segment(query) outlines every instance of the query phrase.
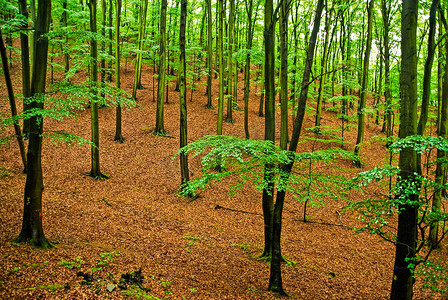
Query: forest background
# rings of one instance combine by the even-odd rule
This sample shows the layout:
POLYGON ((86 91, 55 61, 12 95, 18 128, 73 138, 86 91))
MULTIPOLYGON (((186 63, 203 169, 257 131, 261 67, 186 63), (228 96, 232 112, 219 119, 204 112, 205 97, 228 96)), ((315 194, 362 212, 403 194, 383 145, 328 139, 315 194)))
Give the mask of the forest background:
POLYGON ((349 1, 240 1, 194 2, 140 1, 82 2, 41 0, 36 3, 1 1, 2 23, 0 34, 5 89, 0 92, 10 101, 2 104, 2 194, 0 204, 2 215, 2 253, 0 293, 6 297, 103 297, 266 298, 288 294, 301 299, 332 298, 383 298, 390 293, 391 299, 428 299, 445 293, 446 274, 444 238, 446 215, 443 203, 446 180, 445 164, 448 86, 445 57, 448 47, 444 3, 349 1), (28 240, 33 247, 58 248, 38 251, 23 243, 28 240), (389 243, 378 244, 375 234, 389 243), (24 102, 17 112, 16 98, 24 102), (19 237, 14 230, 22 221, 19 237), (219 181, 209 190, 199 191, 219 181), (178 192, 187 198, 176 198, 178 192))

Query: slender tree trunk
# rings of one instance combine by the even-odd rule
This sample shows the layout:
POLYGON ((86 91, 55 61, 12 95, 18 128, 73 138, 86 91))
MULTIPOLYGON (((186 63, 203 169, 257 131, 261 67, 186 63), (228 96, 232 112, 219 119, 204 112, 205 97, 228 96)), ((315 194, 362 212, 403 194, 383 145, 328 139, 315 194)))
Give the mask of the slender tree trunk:
POLYGON ((288 141, 288 74, 288 43, 287 45, 288 37, 288 14, 289 8, 291 1, 285 0, 281 3, 280 10, 280 21, 279 25, 280 31, 280 77, 280 95, 281 115, 280 138, 280 145, 281 149, 286 150, 288 141))
POLYGON ((218 0, 217 4, 218 4, 219 23, 218 24, 218 51, 219 73, 219 91, 218 110, 217 131, 217 135, 221 135, 222 133, 223 114, 224 104, 224 53, 223 48, 224 22, 224 0, 218 0))
MULTIPOLYGON (((443 83, 443 92, 446 94, 441 97, 440 109, 440 113, 438 116, 438 124, 439 124, 437 132, 439 137, 441 137, 446 140, 448 136, 448 68, 445 64, 445 79, 443 83)), ((436 167, 435 182, 438 186, 442 186, 444 183, 444 179, 446 172, 446 165, 441 161, 446 158, 446 152, 437 148, 437 157, 438 161, 436 167)), ((432 39, 432 51, 434 51, 434 37, 431 38, 431 33, 434 34, 431 27, 435 26, 436 18, 436 11, 439 4, 437 0, 432 3, 430 16, 430 30, 428 38, 428 47, 430 47, 430 39, 432 39)), ((441 207, 444 189, 439 187, 434 194, 432 206, 432 212, 442 212, 441 207)), ((439 226, 438 222, 435 222, 430 225, 429 241, 432 246, 437 247, 439 242, 438 236, 439 226)), ((448 42, 445 40, 445 50, 448 55, 448 42)), ((427 64, 425 64, 425 72, 428 61, 430 55, 428 50, 427 64)), ((420 116, 419 126, 422 120, 420 116)), ((420 125, 417 130, 417 135, 419 131, 420 125)), ((418 166, 421 167, 421 161, 418 166)))
POLYGON ((166 73, 166 18, 167 4, 167 0, 161 0, 160 26, 159 49, 159 57, 158 80, 157 101, 156 124, 154 134, 165 135, 166 133, 164 126, 164 92, 166 73))
MULTIPOLYGON (((402 34, 401 45, 401 76, 400 81, 401 103, 400 124, 399 137, 402 138, 417 134, 417 56, 416 37, 418 6, 418 0, 403 0, 402 5, 402 13, 401 30, 402 34)), ((416 250, 418 206, 406 203, 399 205, 398 227, 393 277, 390 300, 411 300, 413 295, 413 285, 415 280, 413 274, 413 266, 416 250)), ((401 150, 399 159, 400 177, 401 185, 408 186, 413 183, 419 185, 418 181, 414 176, 417 171, 417 159, 416 152, 410 147, 401 150)), ((418 201, 418 193, 410 194, 405 190, 406 195, 398 195, 410 202, 414 202, 418 201)))
MULTIPOLYGON (((64 64, 65 80, 69 80, 67 77, 70 68, 69 55, 69 42, 68 35, 65 35, 64 40, 63 50, 64 58, 64 64)), ((64 0, 62 4, 63 4, 62 22, 64 27, 67 28, 68 24, 68 20, 67 13, 68 12, 67 5, 67 0, 64 0)), ((105 22, 104 20, 103 27, 105 26, 105 22)), ((103 14, 103 18, 105 18, 105 14, 103 14)), ((103 5, 105 5, 104 2, 103 5)), ((104 28, 103 31, 104 33, 104 28)))
POLYGON ((317 108, 316 112, 315 127, 316 127, 315 131, 320 134, 321 119, 321 115, 323 99, 323 95, 326 77, 327 64, 328 58, 329 48, 330 28, 330 24, 332 20, 332 15, 334 10, 332 6, 331 8, 327 13, 326 17, 325 30, 326 33, 323 47, 323 51, 321 63, 321 72, 322 74, 320 78, 318 94, 317 108))
MULTIPOLYGON (((30 65, 29 40, 27 34, 21 32, 20 36, 21 46, 21 51, 22 73, 22 82, 23 104, 23 113, 29 108, 28 102, 28 98, 30 97, 30 82, 31 78, 30 65)), ((26 0, 19 0, 19 9, 25 20, 28 21, 28 13, 26 0)), ((26 136, 29 132, 30 122, 30 118, 25 118, 23 122, 23 132, 26 136)), ((25 21, 22 25, 23 29, 27 29, 29 24, 25 21)))
POLYGON ((206 90, 207 98, 207 102, 206 107, 210 109, 213 109, 212 100, 212 94, 211 90, 212 88, 212 60, 213 56, 212 45, 213 41, 212 36, 212 19, 211 0, 206 0, 207 6, 206 8, 207 12, 207 37, 208 35, 207 42, 207 86, 206 90))
POLYGON ((368 4, 367 10, 368 14, 367 34, 366 49, 364 58, 363 69, 362 83, 361 92, 358 109, 358 128, 357 141, 355 147, 354 153, 357 158, 353 163, 356 167, 361 168, 362 166, 360 160, 361 147, 364 139, 365 119, 365 114, 367 91, 368 86, 369 68, 369 61, 371 49, 372 39, 372 28, 374 0, 370 0, 368 4))
MULTIPOLYGON (((227 90, 228 94, 227 101, 227 115, 225 121, 229 123, 235 123, 232 116, 233 108, 233 104, 235 95, 232 94, 233 90, 233 84, 232 80, 233 72, 233 62, 232 57, 234 48, 234 42, 235 20, 235 0, 230 0, 229 19, 228 42, 228 60, 227 65, 228 69, 227 76, 227 90)), ((234 82, 235 86, 238 82, 234 82)))
MULTIPOLYGON (((385 88, 384 94, 385 98, 385 123, 384 130, 388 138, 392 136, 392 106, 390 86, 390 49, 389 38, 390 23, 391 3, 386 0, 381 0, 381 8, 384 30, 383 34, 384 52, 384 66, 385 88)), ((388 141, 388 146, 390 143, 388 141)))
MULTIPOLYGON (((274 63, 275 55, 274 48, 275 50, 275 25, 273 4, 273 0, 266 0, 265 7, 264 23, 265 67, 264 77, 265 87, 265 140, 275 143, 275 67, 274 63)), ((262 194, 262 204, 265 232, 265 238, 264 251, 261 257, 266 257, 270 258, 272 254, 272 227, 274 208, 274 192, 273 173, 275 166, 271 164, 265 164, 264 181, 266 184, 262 194)))
MULTIPOLYGON (((97 179, 102 179, 103 175, 100 170, 99 145, 99 131, 98 108, 99 105, 98 100, 98 63, 97 59, 98 55, 97 42, 96 38, 92 38, 90 42, 91 53, 90 54, 91 61, 90 70, 90 93, 92 94, 91 105, 91 140, 93 145, 91 147, 91 170, 89 175, 97 179)), ((97 32, 97 4, 96 0, 89 0, 88 5, 90 12, 90 31, 95 35, 97 32)))
MULTIPOLYGON (((288 181, 294 162, 294 152, 296 152, 304 117, 309 85, 309 81, 313 60, 314 51, 316 46, 317 35, 319 30, 322 11, 323 12, 324 0, 319 0, 316 9, 313 28, 310 38, 305 67, 302 81, 302 85, 296 118, 294 122, 293 131, 289 148, 290 164, 280 166, 283 172, 288 175, 283 177, 284 182, 288 181)), ((281 239, 282 217, 283 206, 286 193, 284 189, 278 189, 273 216, 272 251, 271 269, 270 271, 269 290, 283 294, 285 294, 282 283, 281 270, 281 263, 282 259, 281 252, 281 239)))
POLYGON ((249 101, 250 83, 250 79, 251 57, 250 52, 252 48, 254 22, 256 21, 258 10, 258 4, 254 19, 252 21, 253 7, 253 0, 248 0, 250 1, 246 1, 246 10, 248 17, 247 42, 246 48, 247 52, 245 65, 244 82, 244 124, 245 134, 246 140, 250 138, 248 121, 249 101))
POLYGON ((138 42, 137 40, 138 46, 138 52, 136 58, 135 68, 134 81, 132 96, 136 100, 136 95, 137 89, 143 89, 141 82, 141 75, 142 67, 143 53, 142 53, 144 46, 144 42, 146 30, 146 19, 148 4, 148 0, 141 0, 140 5, 139 23, 138 42))
MULTIPOLYGON (((9 70, 6 48, 3 41, 2 33, 0 27, 0 50, 4 75, 10 104, 11 114, 13 118, 17 115, 17 111, 14 93, 13 90, 11 78, 9 70)), ((22 161, 24 168, 24 173, 26 173, 27 168, 25 148, 21 131, 18 121, 14 121, 14 128, 21 155, 22 161)))
MULTIPOLYGON (((111 58, 113 54, 113 46, 111 41, 113 40, 113 29, 112 31, 113 25, 113 9, 114 5, 113 4, 113 0, 109 0, 109 10, 108 12, 109 28, 108 34, 109 38, 109 46, 108 53, 111 58)), ((108 82, 112 82, 112 70, 111 72, 112 67, 112 63, 109 59, 108 68, 108 73, 107 80, 108 82)))
MULTIPOLYGON (((117 94, 121 86, 121 77, 120 73, 121 61, 120 35, 121 12, 122 0, 116 0, 116 8, 115 31, 115 70, 116 82, 117 94)), ((124 143, 124 139, 122 135, 122 113, 121 100, 117 96, 116 105, 116 130, 114 140, 120 143, 124 143)))
MULTIPOLYGON (((186 89, 186 70, 185 47, 185 34, 186 28, 187 6, 187 0, 181 0, 180 35, 179 34, 180 52, 179 66, 180 82, 180 146, 181 148, 187 145, 187 112, 186 89)), ((189 176, 188 159, 187 154, 181 153, 180 157, 181 177, 181 184, 183 185, 189 181, 189 176)))
MULTIPOLYGON (((43 183, 41 157, 42 147, 43 119, 40 115, 34 115, 30 120, 29 142, 27 156, 27 172, 24 195, 24 206, 22 228, 15 242, 29 241, 31 245, 45 248, 49 248, 53 246, 44 235, 42 225, 42 199, 43 183)), ((46 84, 47 63, 48 53, 48 38, 44 35, 48 33, 51 20, 51 0, 38 0, 38 13, 35 24, 34 41, 36 41, 33 62, 31 88, 31 97, 39 98, 40 102, 35 100, 30 103, 30 109, 43 109, 46 84)))

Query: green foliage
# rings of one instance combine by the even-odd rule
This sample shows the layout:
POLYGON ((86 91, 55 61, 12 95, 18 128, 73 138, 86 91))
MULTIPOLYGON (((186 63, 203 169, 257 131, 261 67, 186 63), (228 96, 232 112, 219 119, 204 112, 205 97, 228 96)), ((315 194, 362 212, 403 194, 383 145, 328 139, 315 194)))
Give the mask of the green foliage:
POLYGON ((54 291, 64 289, 65 287, 64 285, 56 284, 53 284, 49 285, 41 285, 34 287, 29 288, 29 290, 39 290, 39 289, 43 290, 47 290, 54 291))
MULTIPOLYGON (((405 206, 415 206, 418 210, 418 225, 421 230, 418 236, 420 245, 417 252, 426 249, 427 255, 425 258, 418 259, 410 266, 414 267, 426 261, 432 249, 430 245, 427 247, 426 240, 425 229, 432 224, 442 221, 444 222, 448 221, 448 213, 431 211, 431 201, 434 194, 437 191, 448 188, 447 184, 440 185, 433 181, 430 168, 434 163, 429 161, 427 165, 426 173, 421 175, 417 174, 408 175, 406 180, 402 178, 398 167, 390 165, 386 165, 383 167, 377 167, 362 173, 352 179, 352 183, 351 188, 359 189, 362 191, 366 189, 374 189, 376 184, 380 186, 383 190, 385 186, 389 185, 389 193, 384 194, 378 193, 372 193, 374 197, 349 203, 345 209, 350 209, 356 212, 363 225, 357 231, 366 231, 373 234, 377 234, 387 241, 396 242, 396 230, 394 225, 391 225, 391 217, 396 217, 400 212, 400 207, 405 206), (413 200, 415 194, 419 196, 417 200, 413 200)), ((394 142, 390 147, 391 153, 398 153, 405 148, 410 148, 418 153, 423 154, 429 153, 435 149, 448 150, 448 144, 444 139, 432 137, 424 137, 415 135, 394 142)), ((393 218, 392 224, 396 224, 393 218)), ((446 163, 446 159, 442 162, 446 163)))
POLYGON ((321 204, 322 197, 330 197, 338 200, 344 192, 343 187, 347 181, 342 175, 325 175, 321 170, 330 166, 338 159, 345 159, 352 160, 354 156, 351 152, 335 149, 301 153, 293 153, 282 150, 270 141, 260 141, 240 139, 235 137, 223 136, 206 136, 181 149, 177 153, 192 153, 194 157, 206 153, 202 158, 202 169, 203 175, 196 178, 187 183, 178 190, 179 194, 183 196, 195 194, 198 189, 207 189, 212 182, 220 182, 230 175, 237 180, 230 187, 230 192, 233 197, 247 182, 252 182, 255 188, 260 191, 269 183, 264 180, 264 167, 268 164, 276 166, 286 165, 295 160, 295 167, 289 179, 285 180, 288 176, 278 167, 272 169, 273 174, 272 179, 278 190, 286 190, 292 192, 297 199, 302 202, 311 200, 313 205, 321 204), (311 167, 316 162, 316 166, 308 172, 303 172, 311 167), (311 185, 315 186, 316 191, 310 192, 311 185), (216 172, 216 166, 220 166, 221 172, 216 172), (336 189, 330 189, 333 185, 336 189))
POLYGON ((127 295, 136 299, 142 299, 155 300, 159 300, 159 298, 151 295, 148 295, 147 292, 138 287, 134 286, 131 286, 130 289, 122 291, 125 295, 127 295))
POLYGON ((448 267, 447 262, 439 259, 435 261, 429 260, 419 265, 415 271, 415 274, 421 276, 423 279, 423 286, 422 290, 429 289, 436 293, 445 294, 448 290, 447 288, 448 284, 448 267))
POLYGON ((76 268, 74 269, 79 269, 84 262, 81 258, 82 257, 78 257, 73 261, 69 261, 63 260, 60 262, 58 264, 67 268, 71 269, 76 268))
POLYGON ((113 262, 115 256, 117 256, 121 255, 114 251, 110 252, 108 252, 100 253, 100 259, 96 259, 97 261, 97 265, 102 267, 105 266, 109 265, 109 263, 113 262))

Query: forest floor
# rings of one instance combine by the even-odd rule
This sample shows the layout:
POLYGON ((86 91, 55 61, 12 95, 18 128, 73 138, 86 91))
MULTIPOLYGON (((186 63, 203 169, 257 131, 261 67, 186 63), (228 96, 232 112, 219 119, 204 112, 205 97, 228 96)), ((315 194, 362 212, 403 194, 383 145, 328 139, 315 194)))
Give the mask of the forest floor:
MULTIPOLYGON (((44 183, 43 202, 43 226, 46 237, 58 247, 48 250, 36 250, 25 244, 13 243, 21 228, 25 177, 17 145, 14 140, 0 148, 0 299, 123 299, 141 297, 167 299, 275 299, 277 295, 268 291, 269 265, 257 257, 262 253, 264 233, 261 203, 261 194, 249 186, 244 187, 234 198, 229 195, 229 185, 234 179, 226 180, 201 193, 200 197, 191 202, 175 195, 180 183, 179 158, 172 159, 179 147, 179 95, 170 87, 169 104, 165 105, 165 128, 170 138, 153 135, 156 105, 153 99, 152 68, 144 67, 142 82, 145 88, 138 91, 137 107, 123 110, 123 134, 126 140, 122 145, 113 141, 115 130, 115 107, 100 108, 100 149, 101 171, 111 177, 103 182, 85 175, 90 169, 90 149, 88 145, 80 146, 56 145, 45 139, 42 154, 44 183), (126 291, 116 286, 123 273, 133 273, 127 280, 144 289, 132 288, 128 283, 126 291)), ((308 208, 309 222, 302 222, 304 205, 288 194, 284 209, 282 239, 282 255, 297 263, 282 268, 284 288, 293 299, 387 299, 391 284, 395 246, 367 233, 356 234, 351 228, 360 224, 353 212, 340 213, 347 202, 324 199, 326 206, 308 208)), ((205 85, 199 85, 188 105, 188 141, 193 141, 216 132, 217 109, 206 109, 205 85)), ((387 157, 384 143, 372 137, 383 135, 370 115, 367 121, 362 157, 366 166, 362 171, 382 164, 387 157)), ((44 131, 66 131, 90 139, 90 110, 78 110, 77 117, 60 121, 45 119, 44 131)), ((249 114, 251 139, 264 139, 264 118, 258 116, 259 97, 252 86, 249 114)), ((223 134, 244 138, 243 111, 234 111, 234 124, 224 123, 223 134)), ((122 75, 122 88, 131 92, 133 81, 132 67, 128 64, 122 75)), ((340 125, 335 113, 324 111, 322 124, 337 129, 340 125)), ((2 78, 0 111, 3 118, 9 116, 9 108, 2 78)), ((422 282, 417 278, 414 299, 439 299, 421 290, 422 282)), ((345 149, 351 151, 356 140, 356 128, 345 133, 345 149)), ((190 159, 191 177, 200 175, 200 159, 190 159)), ((347 168, 349 178, 362 170, 353 168, 350 161, 341 161, 337 166, 347 168)), ((20 68, 12 69, 16 88, 20 92, 20 68)), ((312 113, 305 116, 304 128, 313 127, 314 117, 312 113)), ((238 105, 242 108, 242 74, 239 74, 238 105)), ((336 143, 318 143, 315 150, 340 146, 336 143)), ((299 145, 299 151, 311 151, 312 140, 299 145)), ((368 196, 352 191, 348 200, 363 199, 368 196)), ((276 118, 278 132, 280 117, 278 110, 276 118)), ((213 80, 216 94, 217 80, 213 80)), ((437 254, 446 255, 445 249, 437 254)))

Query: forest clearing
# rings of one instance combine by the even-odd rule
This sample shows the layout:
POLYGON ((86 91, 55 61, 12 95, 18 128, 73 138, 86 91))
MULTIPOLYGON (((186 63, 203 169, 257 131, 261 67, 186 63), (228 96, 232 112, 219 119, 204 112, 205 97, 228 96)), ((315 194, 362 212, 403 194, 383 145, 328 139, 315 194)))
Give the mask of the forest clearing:
POLYGON ((3 78, 0 82, 0 299, 266 299, 445 299, 448 279, 445 208, 448 95, 448 66, 442 63, 448 43, 445 37, 444 4, 435 0, 417 10, 417 1, 404 0, 401 6, 383 1, 310 1, 307 15, 300 19, 299 15, 305 9, 299 1, 239 1, 207 0, 204 6, 195 1, 147 1, 99 3, 98 20, 95 0, 86 2, 40 0, 27 10, 27 0, 16 3, 0 0, 2 15, 0 30, 3 78), (19 20, 30 12, 33 26, 19 20), (363 12, 364 18, 350 19, 363 12), (28 36, 34 39, 28 50, 28 36))

